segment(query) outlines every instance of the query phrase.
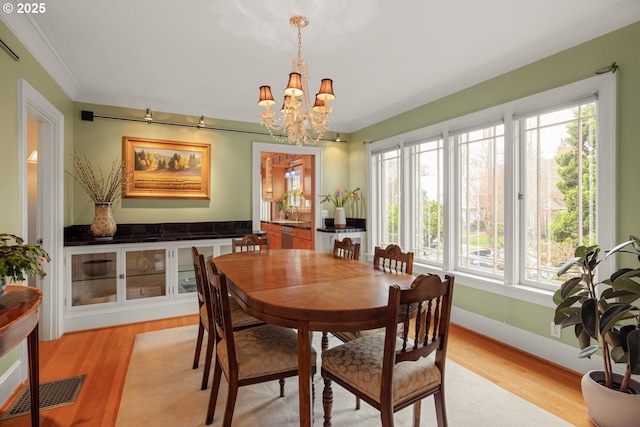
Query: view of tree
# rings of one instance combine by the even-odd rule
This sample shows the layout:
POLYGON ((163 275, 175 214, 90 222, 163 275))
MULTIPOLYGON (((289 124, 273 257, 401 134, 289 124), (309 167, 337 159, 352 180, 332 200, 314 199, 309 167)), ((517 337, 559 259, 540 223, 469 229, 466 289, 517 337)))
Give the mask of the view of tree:
MULTIPOLYGON (((594 228, 596 212, 591 209, 596 206, 591 202, 595 199, 596 158, 595 145, 596 134, 595 103, 591 103, 583 107, 582 116, 587 116, 587 118, 578 122, 573 122, 567 125, 569 137, 564 141, 571 149, 557 156, 558 170, 560 180, 556 185, 564 196, 566 211, 558 212, 553 219, 552 232, 554 241, 562 246, 574 247, 584 244, 592 244, 594 240, 595 226, 594 228)), ((574 116, 578 117, 578 109, 574 109, 574 116)))

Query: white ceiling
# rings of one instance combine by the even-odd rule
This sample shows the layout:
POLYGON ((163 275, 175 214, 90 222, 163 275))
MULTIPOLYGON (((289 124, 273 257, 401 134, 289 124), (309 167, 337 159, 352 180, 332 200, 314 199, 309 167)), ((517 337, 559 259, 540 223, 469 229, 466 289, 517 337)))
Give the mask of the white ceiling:
POLYGON ((297 32, 289 23, 290 16, 303 13, 311 22, 302 32, 302 55, 308 62, 311 78, 309 91, 317 91, 321 78, 333 78, 336 97, 331 127, 333 131, 351 132, 640 20, 640 0, 286 0, 58 0, 46 2, 46 13, 28 15, 3 12, 0 16, 74 101, 251 122, 259 122, 258 87, 269 84, 279 104, 296 50, 297 32))

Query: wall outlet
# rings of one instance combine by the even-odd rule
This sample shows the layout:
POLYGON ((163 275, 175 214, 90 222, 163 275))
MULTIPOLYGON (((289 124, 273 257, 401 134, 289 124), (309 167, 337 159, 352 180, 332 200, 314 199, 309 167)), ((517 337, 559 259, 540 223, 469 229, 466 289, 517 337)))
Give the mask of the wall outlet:
POLYGON ((551 336, 558 338, 561 338, 561 331, 562 329, 560 325, 556 325, 555 322, 551 321, 550 332, 551 336))

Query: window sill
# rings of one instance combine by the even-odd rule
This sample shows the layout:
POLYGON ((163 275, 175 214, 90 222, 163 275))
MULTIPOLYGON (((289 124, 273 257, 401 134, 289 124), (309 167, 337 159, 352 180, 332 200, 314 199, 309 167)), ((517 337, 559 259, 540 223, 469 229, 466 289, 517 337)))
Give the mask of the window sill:
MULTIPOLYGON (((503 281, 493 279, 454 270, 451 274, 455 275, 456 283, 469 287, 491 293, 551 308, 555 308, 552 298, 554 292, 547 290, 518 284, 514 285, 508 285, 503 281)), ((415 263, 414 266, 414 274, 433 273, 443 275, 443 270, 424 264, 415 263)))

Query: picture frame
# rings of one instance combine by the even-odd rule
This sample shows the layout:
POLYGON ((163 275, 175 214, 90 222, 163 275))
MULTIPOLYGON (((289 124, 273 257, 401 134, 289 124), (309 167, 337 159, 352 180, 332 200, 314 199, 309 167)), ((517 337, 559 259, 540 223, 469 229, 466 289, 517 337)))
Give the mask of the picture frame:
POLYGON ((125 181, 123 191, 123 198, 178 199, 210 199, 210 144, 173 141, 123 136, 123 160, 125 164, 125 181))

